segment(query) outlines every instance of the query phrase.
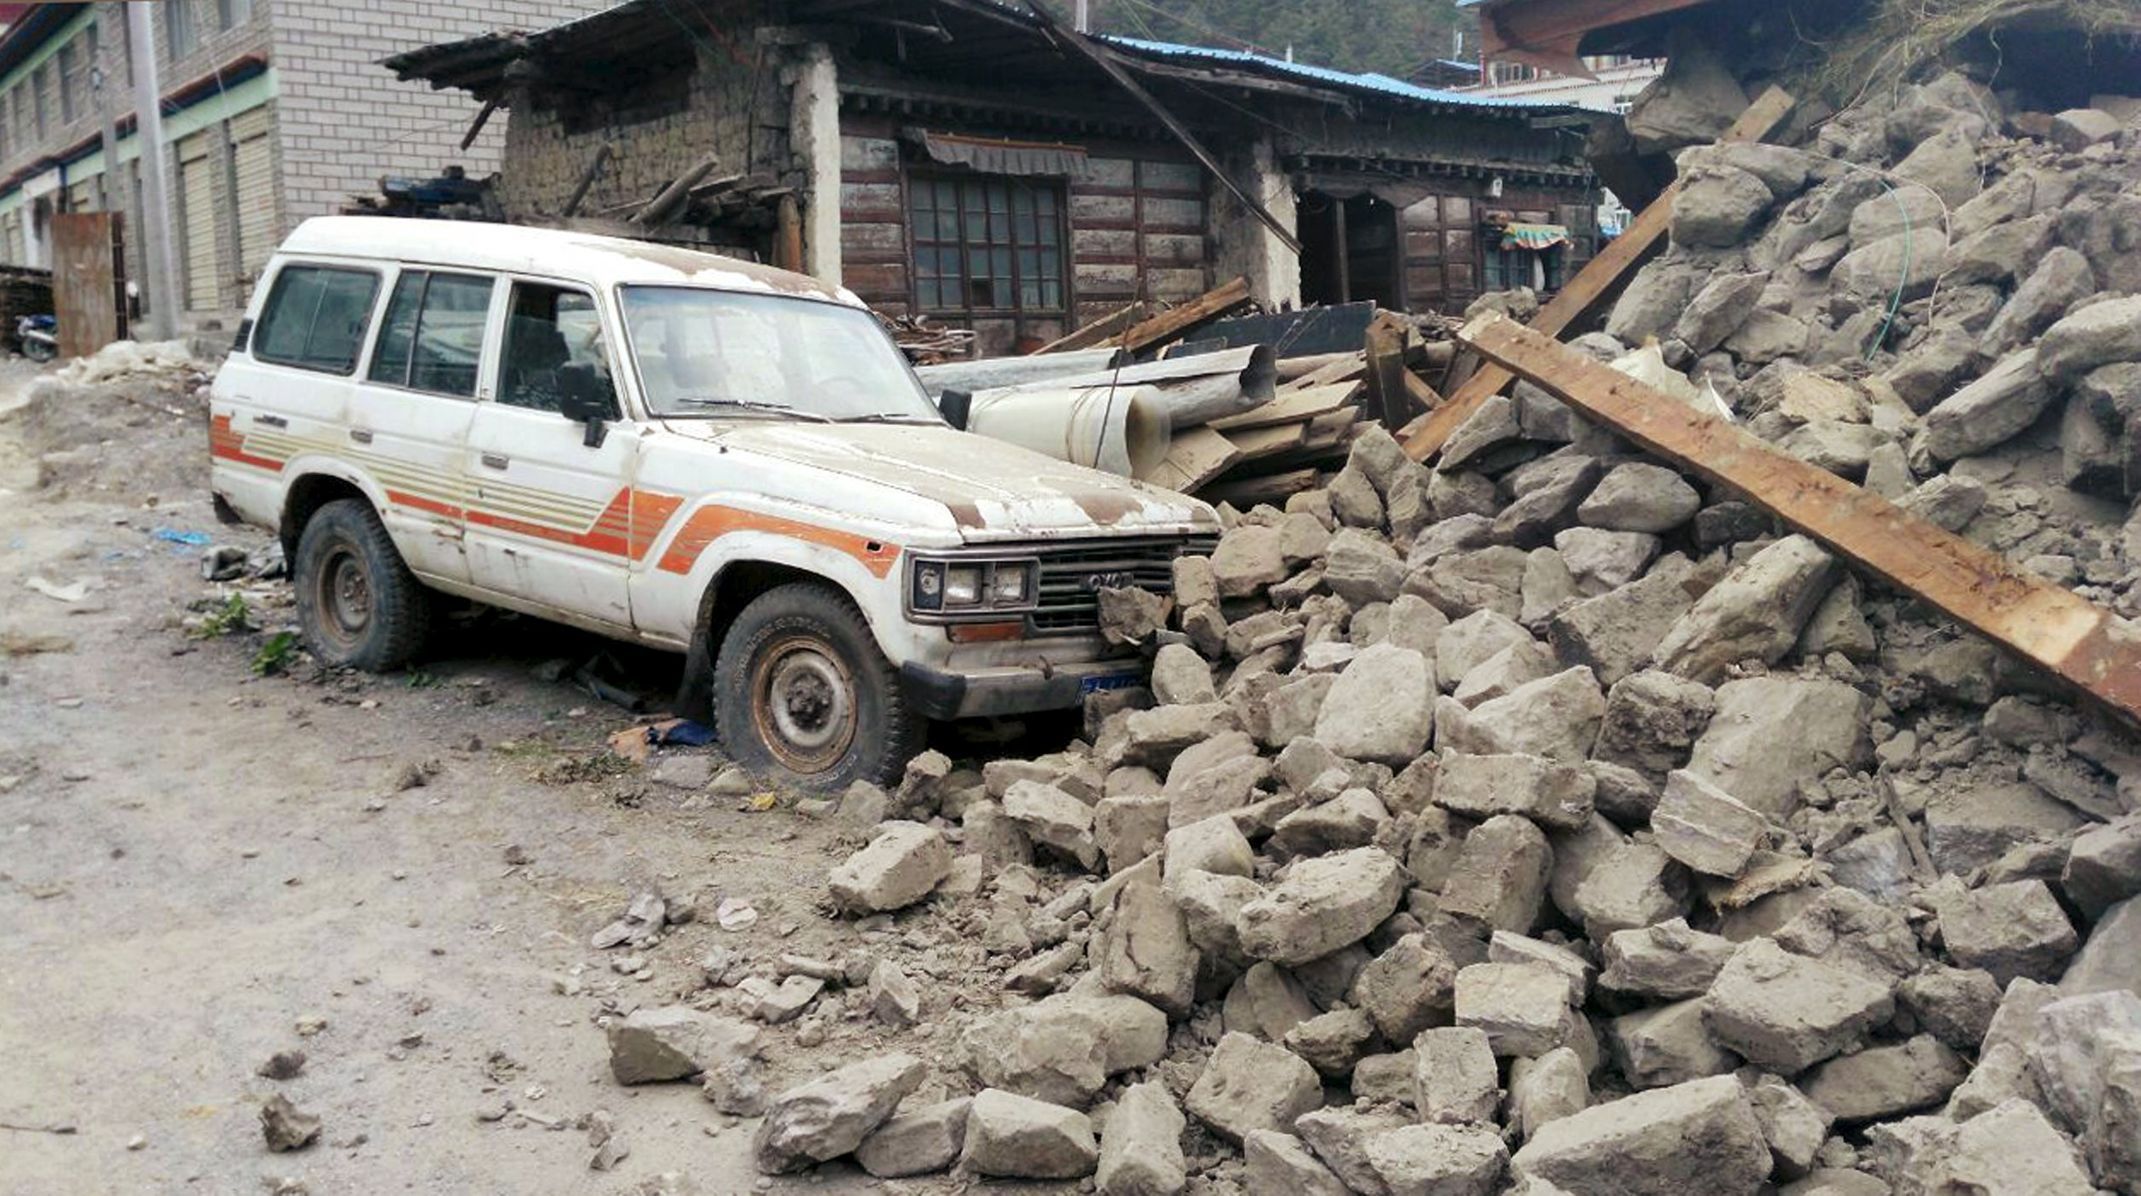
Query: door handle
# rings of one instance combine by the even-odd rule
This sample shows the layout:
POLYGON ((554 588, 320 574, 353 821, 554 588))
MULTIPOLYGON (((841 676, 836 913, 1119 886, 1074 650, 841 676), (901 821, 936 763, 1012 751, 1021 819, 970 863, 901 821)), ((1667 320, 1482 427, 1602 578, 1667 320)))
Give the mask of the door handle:
POLYGON ((285 428, 289 425, 286 418, 278 416, 262 414, 255 414, 253 418, 253 422, 260 425, 277 428, 285 428))
POLYGON ((480 457, 481 464, 489 468, 502 470, 509 467, 510 461, 508 457, 502 454, 482 453, 480 457))
POLYGON ((360 429, 350 429, 349 434, 350 440, 363 444, 373 443, 374 435, 370 430, 360 429))

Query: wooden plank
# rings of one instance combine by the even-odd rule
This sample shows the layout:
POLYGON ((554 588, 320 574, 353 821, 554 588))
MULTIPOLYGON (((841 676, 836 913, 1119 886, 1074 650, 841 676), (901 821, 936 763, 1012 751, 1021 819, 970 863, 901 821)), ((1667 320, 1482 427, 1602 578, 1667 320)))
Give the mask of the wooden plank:
MULTIPOLYGON (((1626 231, 1588 262, 1568 284, 1542 307, 1529 326, 1550 336, 1558 336, 1635 267, 1664 239, 1669 225, 1672 201, 1678 190, 1676 182, 1632 221, 1626 231)), ((1406 426, 1401 437, 1408 455, 1421 462, 1433 456, 1470 415, 1513 380, 1508 371, 1487 365, 1470 376, 1442 405, 1406 426)), ((1724 141, 1759 141, 1783 123, 1797 101, 1789 94, 1773 86, 1747 108, 1719 140, 1724 141)))
POLYGON ((1248 462, 1269 457, 1304 446, 1308 425, 1305 421, 1259 428, 1239 430, 1223 434, 1241 455, 1241 461, 1248 462))
POLYGON ((1441 405, 1443 399, 1426 381, 1408 369, 1402 373, 1401 384, 1409 403, 1423 412, 1431 412, 1441 405))
POLYGON ((1413 404, 1400 379, 1409 374, 1405 362, 1407 329, 1392 319, 1380 316, 1367 328, 1365 339, 1366 375, 1370 409, 1386 426, 1394 431, 1402 427, 1411 417, 1413 404))
POLYGON ((1205 427, 1196 427, 1173 436, 1168 454, 1161 463, 1139 480, 1189 494, 1239 461, 1241 453, 1224 435, 1205 427))
POLYGON ((1363 354, 1355 353, 1318 367, 1314 370, 1280 386, 1281 392, 1312 389, 1341 382, 1359 380, 1366 376, 1366 360, 1363 354))
POLYGON ((1360 388, 1360 384, 1351 382, 1283 393, 1272 401, 1244 413, 1211 421, 1209 426, 1223 432, 1251 429, 1310 419, 1352 403, 1360 388))
POLYGON ((1057 353, 1096 347, 1142 319, 1147 307, 1143 300, 1130 303, 1035 351, 1039 354, 1057 353))
POLYGON ((1248 303, 1251 298, 1246 278, 1237 277, 1199 297, 1136 324, 1123 334, 1122 346, 1133 353, 1176 339, 1195 327, 1248 303))
POLYGON ((2122 630, 2124 621, 2073 593, 1834 474, 1782 452, 1733 423, 1704 414, 1536 331, 1491 313, 1464 327, 1458 338, 1487 359, 1540 387, 1642 447, 1753 502, 1877 576, 1928 603, 2098 700, 2132 726, 2141 727, 2141 642, 2122 630))
POLYGON ((1227 502, 1243 509, 1265 502, 1279 504, 1292 495, 1314 489, 1321 484, 1323 475, 1318 469, 1307 468, 1288 472, 1224 482, 1206 488, 1199 496, 1209 503, 1227 502))

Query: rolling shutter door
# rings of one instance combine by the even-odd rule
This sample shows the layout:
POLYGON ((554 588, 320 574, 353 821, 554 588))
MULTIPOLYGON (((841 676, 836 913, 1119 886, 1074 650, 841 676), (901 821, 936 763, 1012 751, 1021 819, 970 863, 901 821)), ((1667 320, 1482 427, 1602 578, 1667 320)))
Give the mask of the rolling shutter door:
POLYGON ((221 266, 217 251, 214 172, 209 132, 202 132, 185 139, 178 144, 179 180, 184 214, 185 306, 190 311, 214 311, 218 306, 221 266))
POLYGON ((262 106, 239 115, 231 120, 239 239, 239 274, 249 282, 257 279, 275 245, 276 219, 269 108, 262 106))

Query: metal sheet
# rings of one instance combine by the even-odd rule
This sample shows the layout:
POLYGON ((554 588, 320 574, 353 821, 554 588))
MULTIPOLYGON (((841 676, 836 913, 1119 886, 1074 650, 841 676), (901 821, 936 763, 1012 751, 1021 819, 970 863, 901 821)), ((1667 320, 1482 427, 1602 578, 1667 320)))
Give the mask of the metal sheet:
POLYGON ((50 225, 53 253, 53 302, 58 324, 59 350, 63 358, 85 356, 126 335, 121 297, 123 282, 118 217, 112 213, 82 212, 54 215, 50 225))

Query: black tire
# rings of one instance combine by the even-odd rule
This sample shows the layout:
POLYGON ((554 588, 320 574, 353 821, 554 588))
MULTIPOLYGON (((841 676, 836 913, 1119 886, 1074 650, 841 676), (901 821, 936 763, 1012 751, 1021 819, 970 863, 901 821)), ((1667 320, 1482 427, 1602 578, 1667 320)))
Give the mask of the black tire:
POLYGON ((923 744, 927 721, 907 709, 895 669, 880 651, 861 613, 843 593, 821 583, 795 582, 772 588, 749 603, 727 628, 713 666, 715 734, 727 755, 753 772, 815 790, 837 791, 858 780, 892 784, 923 744))
POLYGON ((309 651, 324 664, 376 672, 390 671, 411 662, 423 648, 431 625, 432 598, 406 566, 376 513, 363 499, 343 499, 326 503, 314 512, 301 533, 291 573, 300 628, 309 651))

